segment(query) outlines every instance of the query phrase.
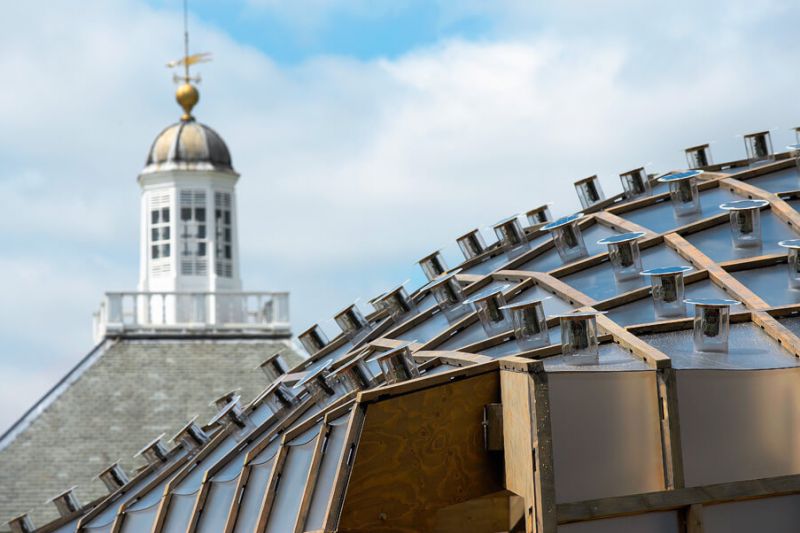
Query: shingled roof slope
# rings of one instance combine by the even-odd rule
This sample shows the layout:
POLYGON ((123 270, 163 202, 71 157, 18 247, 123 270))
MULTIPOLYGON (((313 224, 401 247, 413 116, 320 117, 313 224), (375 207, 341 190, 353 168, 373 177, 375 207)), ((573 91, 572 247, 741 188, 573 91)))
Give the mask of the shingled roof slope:
POLYGON ((242 398, 251 399, 267 385, 265 374, 256 368, 268 356, 287 347, 285 341, 242 339, 189 339, 107 340, 90 367, 77 372, 73 382, 48 402, 38 415, 22 421, 27 427, 12 428, 0 451, 0 516, 8 518, 35 508, 33 519, 41 524, 56 518, 55 507, 41 503, 72 485, 79 484, 78 497, 85 503, 105 494, 107 490, 93 477, 120 457, 127 470, 134 466, 133 455, 147 442, 161 433, 171 436, 195 414, 204 422, 213 415, 214 409, 208 405, 210 400, 235 388, 241 388, 242 398))

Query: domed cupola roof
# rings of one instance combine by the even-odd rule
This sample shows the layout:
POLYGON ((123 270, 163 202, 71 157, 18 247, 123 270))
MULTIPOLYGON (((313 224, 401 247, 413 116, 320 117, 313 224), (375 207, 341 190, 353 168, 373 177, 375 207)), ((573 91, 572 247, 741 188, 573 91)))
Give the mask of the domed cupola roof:
POLYGON ((199 100, 199 92, 195 86, 191 84, 187 73, 184 83, 176 90, 176 100, 184 111, 180 121, 165 128, 156 138, 149 151, 145 167, 141 174, 147 174, 160 171, 179 170, 212 170, 226 172, 235 174, 227 145, 219 134, 209 127, 196 121, 191 112, 199 100))
POLYGON ((221 136, 211 128, 190 118, 171 125, 164 129, 156 138, 152 145, 147 158, 146 167, 143 172, 152 172, 163 170, 185 169, 190 170, 217 170, 233 172, 230 153, 227 146, 221 136))

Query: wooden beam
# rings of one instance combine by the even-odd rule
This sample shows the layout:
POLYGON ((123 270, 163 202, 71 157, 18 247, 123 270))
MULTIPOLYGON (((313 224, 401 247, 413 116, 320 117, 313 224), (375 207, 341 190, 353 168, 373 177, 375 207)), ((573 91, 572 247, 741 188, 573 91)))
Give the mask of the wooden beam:
POLYGON ((752 314, 752 322, 761 327, 764 332, 781 345, 785 349, 797 357, 800 357, 800 338, 787 328, 771 315, 763 311, 754 311, 752 314))
POLYGON ((660 424, 663 462, 664 468, 664 478, 667 489, 683 488, 685 484, 681 437, 678 394, 675 368, 663 368, 658 370, 656 374, 658 391, 659 410, 661 419, 660 424))
POLYGON ((523 498, 525 510, 525 526, 527 532, 555 533, 557 527, 555 513, 555 483, 552 450, 552 434, 550 426, 549 389, 546 374, 541 363, 517 357, 509 357, 501 361, 501 391, 504 425, 504 449, 506 476, 506 488, 523 498))
POLYGON ((366 412, 366 406, 356 403, 347 427, 345 441, 336 471, 332 489, 326 507, 325 517, 323 521, 323 532, 333 532, 337 529, 344 497, 361 433, 366 412))
POLYGON ((721 181, 724 185, 738 194, 750 198, 762 199, 770 202, 770 209, 777 217, 785 222, 791 227, 800 230, 800 214, 786 202, 776 194, 767 191, 736 179, 729 178, 721 181))
POLYGON ((689 506, 685 513, 686 533, 704 533, 703 504, 694 504, 689 506))
POLYGON ((594 214, 594 218, 600 223, 621 233, 628 232, 641 232, 645 233, 646 237, 651 237, 657 235, 654 232, 644 227, 607 211, 602 211, 594 214))
POLYGON ((769 305, 715 262, 703 254, 696 248, 679 235, 672 233, 664 236, 665 241, 681 255, 692 263, 696 268, 707 270, 712 281, 730 295, 743 303, 748 309, 755 310, 769 309, 769 305))
POLYGON ((561 524, 651 512, 675 510, 696 504, 714 504, 786 495, 800 493, 800 474, 754 480, 742 481, 625 496, 559 504, 557 510, 559 524, 561 524))
POLYGON ((645 361, 653 368, 669 368, 671 365, 671 360, 667 355, 643 341, 635 335, 606 316, 601 314, 597 316, 597 323, 600 328, 613 336, 617 343, 645 361))
POLYGON ((571 287, 571 286, 547 273, 509 270, 498 271, 498 275, 506 275, 522 277, 527 277, 535 280, 537 284, 561 297, 573 305, 590 306, 594 304, 595 300, 571 287))

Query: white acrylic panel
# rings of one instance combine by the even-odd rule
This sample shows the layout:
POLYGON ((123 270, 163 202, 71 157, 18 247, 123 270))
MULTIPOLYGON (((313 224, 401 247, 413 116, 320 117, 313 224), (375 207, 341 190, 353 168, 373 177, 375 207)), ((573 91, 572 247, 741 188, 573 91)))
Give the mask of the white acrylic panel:
POLYGON ((628 372, 561 372, 548 374, 549 383, 555 478, 557 503, 664 490, 664 482, 656 379, 654 371, 632 371, 628 372))
POLYGON ((558 533, 681 533, 680 522, 677 512, 659 512, 641 515, 629 516, 563 525, 558 526, 558 533))
POLYGON ((707 506, 703 508, 704 529, 705 533, 795 533, 800 530, 800 495, 785 496, 707 506))
POLYGON ((685 479, 687 486, 694 486, 778 476, 800 473, 800 369, 776 369, 739 371, 717 370, 679 370, 677 374, 678 396, 685 479))

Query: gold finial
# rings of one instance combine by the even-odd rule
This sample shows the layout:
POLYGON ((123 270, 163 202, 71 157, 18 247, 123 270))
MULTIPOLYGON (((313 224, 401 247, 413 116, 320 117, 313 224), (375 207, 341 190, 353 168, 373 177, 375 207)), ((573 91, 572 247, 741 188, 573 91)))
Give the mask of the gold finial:
POLYGON ((184 113, 181 118, 182 121, 194 120, 191 114, 192 110, 199 100, 199 91, 192 82, 198 83, 202 80, 199 75, 194 77, 190 75, 189 67, 194 64, 207 62, 211 60, 211 54, 206 52, 189 55, 188 11, 187 0, 184 0, 184 56, 177 60, 167 63, 167 68, 183 67, 184 71, 182 76, 177 74, 172 75, 174 82, 180 84, 176 92, 176 100, 183 109, 184 113))

